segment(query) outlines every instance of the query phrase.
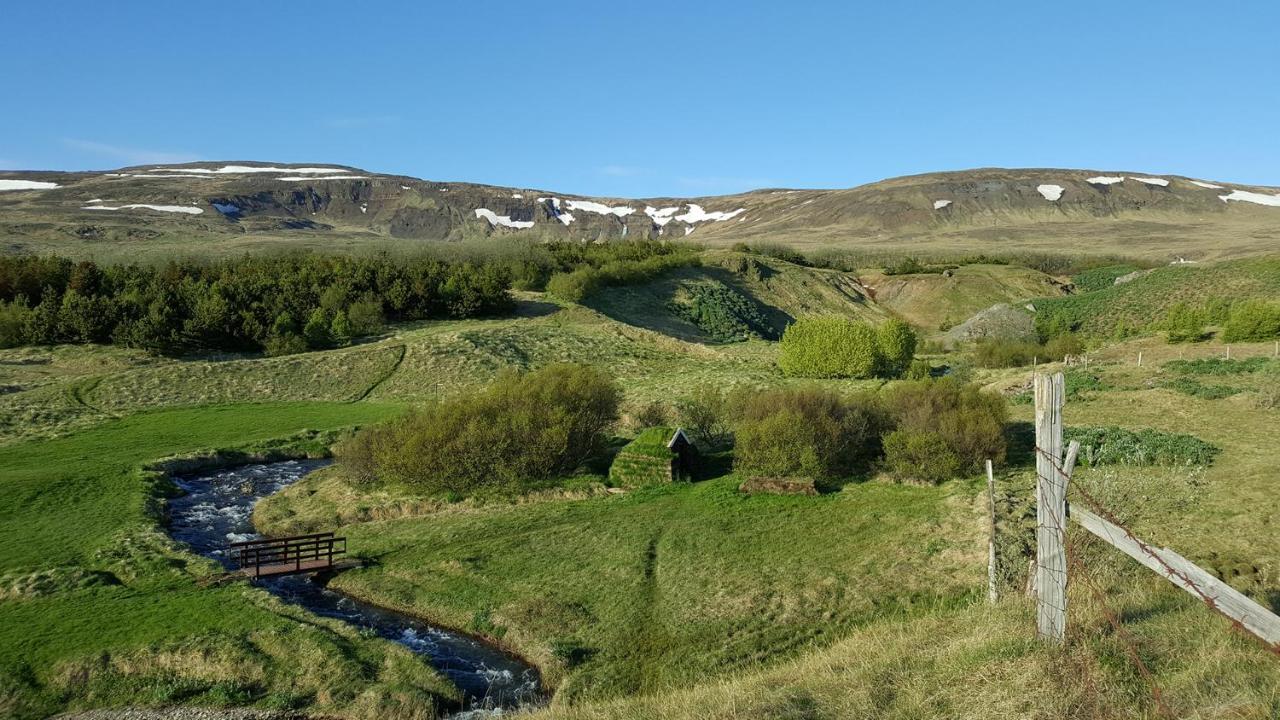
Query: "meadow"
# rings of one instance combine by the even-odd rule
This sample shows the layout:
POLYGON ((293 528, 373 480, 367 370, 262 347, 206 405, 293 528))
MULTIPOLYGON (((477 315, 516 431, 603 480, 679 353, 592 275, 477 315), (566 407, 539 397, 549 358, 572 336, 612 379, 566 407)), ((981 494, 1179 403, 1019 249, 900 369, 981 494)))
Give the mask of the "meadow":
MULTIPOLYGON (((1208 461, 1179 466, 1104 464, 1078 469, 1077 480, 1147 539, 1176 549, 1272 609, 1280 609, 1280 541, 1275 535, 1273 446, 1279 441, 1272 343, 1232 344, 1233 366, 1219 340, 1172 346, 1151 330, 1113 341, 1111 323, 1147 319, 1186 294, 1250 297, 1272 293, 1272 258, 1160 269, 1126 284, 1066 297, 1040 270, 981 264, 917 278, 809 267, 770 257, 718 250, 636 285, 602 287, 579 305, 536 291, 516 291, 514 314, 494 319, 437 319, 400 323, 348 347, 276 357, 227 353, 166 358, 114 345, 38 346, 0 350, 0 713, 26 719, 65 709, 181 704, 296 709, 348 717, 428 717, 457 698, 447 681, 399 646, 308 615, 247 584, 212 582, 216 568, 168 540, 162 530, 166 481, 153 465, 165 457, 194 456, 213 461, 325 452, 332 433, 385 420, 409 406, 487 384, 498 371, 577 361, 604 368, 624 391, 624 421, 615 431, 615 449, 637 430, 627 419, 653 403, 668 407, 707 385, 727 390, 817 385, 843 393, 876 390, 896 380, 796 380, 777 369, 778 343, 763 338, 727 343, 667 308, 697 286, 716 282, 758 305, 766 321, 831 311, 869 320, 906 315, 932 340, 943 325, 990 302, 1036 301, 1079 317, 1089 332, 1089 379, 1067 404, 1068 427, 1149 429, 1192 436, 1218 450, 1208 461), (1188 381, 1234 393, 1187 392, 1188 381), (891 282, 903 285, 890 294, 866 293, 891 282)), ((332 466, 259 505, 254 518, 267 533, 339 530, 367 566, 337 575, 332 585, 361 599, 485 637, 535 662, 555 696, 532 716, 552 718, 1141 717, 1268 718, 1280 714, 1280 679, 1274 654, 1177 589, 1084 535, 1072 546, 1089 570, 1072 584, 1068 641, 1061 649, 1034 641, 1034 607, 1022 592, 1033 470, 1021 438, 1033 408, 1019 401, 1033 368, 974 368, 971 349, 928 346, 919 355, 1011 399, 1010 457, 998 473, 1004 598, 985 603, 986 483, 970 476, 934 485, 903 484, 874 468, 819 496, 744 495, 727 449, 709 453, 699 481, 636 489, 611 488, 600 464, 591 464, 554 487, 517 497, 441 498, 393 487, 366 488, 332 466)))

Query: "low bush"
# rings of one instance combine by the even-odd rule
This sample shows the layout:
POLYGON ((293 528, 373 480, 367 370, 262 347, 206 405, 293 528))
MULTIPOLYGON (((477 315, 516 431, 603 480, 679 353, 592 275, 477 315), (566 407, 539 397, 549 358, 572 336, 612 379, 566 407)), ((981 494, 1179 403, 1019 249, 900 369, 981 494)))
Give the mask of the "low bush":
POLYGON ((586 365, 551 365, 529 373, 505 373, 486 389, 459 395, 413 411, 389 423, 361 431, 353 440, 339 447, 339 460, 359 476, 411 487, 422 492, 465 496, 484 491, 511 492, 525 490, 569 473, 604 446, 607 432, 617 420, 621 391, 604 373, 586 365))
POLYGON ((910 479, 937 484, 957 476, 962 472, 963 463, 944 437, 936 432, 913 430, 896 430, 885 436, 883 443, 886 462, 891 473, 900 479, 910 479))
POLYGON ((779 365, 787 376, 814 378, 846 378, 897 377, 911 365, 917 341, 914 331, 902 321, 889 320, 878 329, 859 321, 835 315, 800 318, 784 331, 780 346, 779 365))
POLYGON ((658 426, 666 425, 671 418, 671 407, 666 403, 659 401, 650 401, 633 406, 627 413, 627 424, 631 429, 636 430, 658 426))
POLYGON ((1280 338, 1280 303, 1261 301, 1244 301, 1232 306, 1222 332, 1222 341, 1227 342, 1245 342, 1262 341, 1280 338))
POLYGON ((1228 386, 1220 385, 1205 385, 1191 378, 1181 377, 1162 382, 1160 386, 1190 396, 1208 400, 1221 399, 1239 394, 1242 390, 1228 386))
POLYGON ((1178 373, 1187 375, 1218 376, 1255 373, 1272 368, 1280 368, 1280 363, 1273 359, 1264 357, 1256 357, 1244 359, 1228 359, 1215 357, 1190 360, 1178 360, 1170 361, 1164 364, 1165 368, 1178 373))
POLYGON ((696 441, 711 447, 722 445, 728 441, 730 436, 729 415, 729 403, 726 394, 711 385, 703 385, 691 395, 676 402, 677 419, 681 427, 691 433, 696 441))
POLYGON ((982 392, 977 386, 961 383, 951 378, 905 383, 893 389, 888 395, 887 404, 896 429, 885 441, 885 459, 890 472, 898 478, 936 482, 961 474, 977 473, 988 458, 997 464, 1003 463, 1007 450, 1004 429, 1008 414, 1005 400, 998 395, 982 392))
POLYGON ((1064 432, 1064 439, 1078 441, 1082 446, 1079 461, 1082 465, 1093 466, 1109 464, 1132 465, 1209 465, 1221 449, 1191 435, 1163 432, 1151 429, 1130 430, 1113 426, 1101 427, 1067 427, 1064 432))
POLYGON ((1078 291, 1083 292, 1091 292, 1113 286, 1118 278, 1142 269, 1134 265, 1124 264, 1110 265, 1089 269, 1072 276, 1072 281, 1078 291))
POLYGON ((850 475, 861 464, 875 457, 879 449, 879 438, 885 426, 885 417, 879 402, 872 396, 846 398, 828 390, 816 389, 781 389, 748 394, 736 399, 735 454, 735 470, 747 476, 799 476, 822 480, 836 479, 850 475))
POLYGON ((1176 343, 1199 342, 1207 337, 1205 327, 1206 321, 1204 312, 1185 303, 1178 303, 1169 308, 1163 319, 1157 326, 1165 330, 1168 343, 1176 343))
POLYGON ((1060 361, 1069 355, 1077 355, 1084 352, 1084 344, 1075 334, 1065 333, 1052 337, 1043 344, 1038 342, 997 339, 984 339, 974 344, 974 363, 981 367, 990 368, 1022 367, 1037 362, 1053 362, 1060 361))
POLYGON ((625 259, 613 260, 599 266, 586 265, 570 271, 553 274, 546 284, 546 292, 560 299, 571 302, 581 302, 605 287, 628 285, 644 282, 676 268, 699 264, 699 257, 696 251, 685 247, 666 254, 655 255, 635 260, 625 259))
POLYGON ((726 285, 718 283, 698 285, 688 290, 689 296, 686 302, 671 301, 667 308, 679 317, 695 325, 714 339, 724 342, 740 341, 755 337, 764 337, 769 335, 768 323, 756 305, 749 299, 726 285))

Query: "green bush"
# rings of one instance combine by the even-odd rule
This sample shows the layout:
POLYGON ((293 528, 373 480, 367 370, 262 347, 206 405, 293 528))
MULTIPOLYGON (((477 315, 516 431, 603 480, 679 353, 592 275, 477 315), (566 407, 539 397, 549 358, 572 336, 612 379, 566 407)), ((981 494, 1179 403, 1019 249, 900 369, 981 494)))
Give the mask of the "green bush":
POLYGON ((1089 269, 1072 276, 1072 281, 1078 292, 1090 292, 1114 286, 1116 279, 1142 269, 1134 265, 1121 264, 1119 265, 1110 265, 1089 269))
POLYGON ((698 285, 690 289, 688 302, 670 302, 667 308, 679 317, 697 326, 714 339, 724 342, 740 341, 755 337, 763 337, 769 334, 768 323, 752 301, 724 284, 716 282, 712 284, 698 285))
POLYGON ((699 264, 699 255, 687 247, 665 254, 655 255, 641 259, 615 259, 599 266, 586 265, 569 272, 556 273, 548 280, 546 289, 549 294, 568 302, 581 302, 605 287, 626 285, 642 283, 676 268, 699 264))
POLYGON ((878 402, 871 396, 848 399, 830 391, 819 389, 780 389, 746 395, 737 399, 735 437, 735 469, 744 475, 777 477, 800 476, 818 479, 834 479, 848 476, 862 463, 874 457, 878 449, 880 434, 885 425, 884 414, 878 402))
POLYGON ((1205 325, 1205 316, 1203 312, 1184 303, 1178 303, 1169 308, 1159 326, 1165 330, 1168 342, 1173 343, 1198 342, 1206 338, 1205 325))
POLYGON ((1007 451, 1004 429, 1008 413, 1004 399, 998 395, 982 392, 977 386, 965 384, 949 377, 933 380, 905 383, 894 388, 888 395, 888 408, 897 429, 893 444, 886 439, 885 452, 888 468, 899 478, 934 482, 961 474, 977 473, 988 459, 997 464, 1003 463, 1007 451), (931 461, 924 448, 945 446, 948 451, 935 453, 931 461))
POLYGON ((799 319, 786 328, 780 343, 779 366, 786 375, 796 377, 821 378, 867 378, 890 373, 898 374, 908 366, 915 347, 915 335, 909 328, 891 328, 882 336, 868 324, 840 316, 814 316, 799 319), (882 342, 886 343, 894 355, 887 359, 882 342))
POLYGON ((957 476, 961 473, 964 464, 942 435, 935 432, 911 430, 897 430, 886 435, 883 441, 886 463, 890 472, 899 479, 913 479, 937 484, 957 476))
POLYGON ((1222 338, 1223 342, 1245 342, 1270 340, 1280 337, 1280 303, 1260 301, 1246 301, 1235 304, 1230 311, 1223 329, 1222 338))
POLYGON ((691 395, 676 402, 677 416, 680 426, 691 433, 696 440, 710 447, 718 446, 727 442, 730 434, 728 400, 725 394, 712 385, 703 385, 691 395))
POLYGON ((1205 385, 1191 378, 1181 377, 1162 382, 1159 386, 1190 396, 1208 400, 1221 399, 1239 394, 1242 390, 1228 386, 1220 385, 1205 385))
POLYGON ((31 320, 32 310, 26 306, 24 302, 15 301, 6 303, 0 302, 0 348, 9 348, 21 346, 26 340, 26 327, 31 320))
POLYGON ((1078 355, 1084 352, 1084 344, 1075 334, 1065 333, 1051 337, 1046 343, 999 339, 983 339, 974 344, 974 363, 981 367, 992 368, 1019 367, 1029 365, 1035 362, 1053 362, 1060 361, 1068 355, 1078 355))
POLYGON ((505 372, 486 389, 459 395, 411 412, 387 424, 361 431, 353 442, 367 447, 345 447, 338 460, 371 469, 379 479, 430 493, 464 496, 486 491, 520 492, 571 472, 605 445, 606 433, 617 420, 620 392, 615 383, 599 370, 582 365, 553 365, 528 373, 505 372))
POLYGON ((1176 360, 1165 363, 1164 367, 1177 373, 1191 375, 1231 375, 1253 373, 1279 367, 1280 363, 1273 359, 1264 357, 1255 357, 1244 359, 1228 359, 1215 357, 1190 360, 1176 360))
POLYGON ((1164 432, 1148 429, 1134 431, 1113 426, 1103 427, 1067 427, 1064 432, 1064 440, 1077 441, 1081 444, 1080 463, 1087 466, 1110 464, 1133 465, 1209 465, 1221 449, 1190 435, 1164 432))
POLYGON ((899 319, 890 319, 877 328, 877 343, 881 358, 880 374, 889 377, 901 377, 911 365, 914 358, 918 340, 916 334, 909 325, 899 319))

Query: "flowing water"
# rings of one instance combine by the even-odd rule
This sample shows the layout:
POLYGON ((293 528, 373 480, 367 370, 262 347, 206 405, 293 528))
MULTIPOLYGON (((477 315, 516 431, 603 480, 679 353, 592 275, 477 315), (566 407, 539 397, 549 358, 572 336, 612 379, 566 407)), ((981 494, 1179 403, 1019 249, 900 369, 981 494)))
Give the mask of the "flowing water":
MULTIPOLYGON (((500 715, 503 710, 537 703, 543 699, 536 669, 476 639, 438 628, 398 613, 368 605, 317 584, 304 575, 253 581, 284 600, 326 617, 335 618, 405 646, 425 659, 463 691, 467 699, 463 710, 454 714, 453 718, 474 718, 500 715)), ((251 523, 252 506, 261 498, 281 490, 328 461, 302 460, 249 465, 174 479, 185 495, 170 502, 170 535, 198 552, 231 567, 226 547, 229 543, 257 538, 251 523)))

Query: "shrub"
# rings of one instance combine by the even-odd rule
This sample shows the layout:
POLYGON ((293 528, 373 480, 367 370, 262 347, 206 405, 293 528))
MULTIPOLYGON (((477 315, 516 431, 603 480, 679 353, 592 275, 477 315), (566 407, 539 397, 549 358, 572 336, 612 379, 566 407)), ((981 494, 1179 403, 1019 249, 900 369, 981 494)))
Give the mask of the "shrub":
POLYGON ((1083 342, 1074 333, 1063 333, 1052 337, 1044 344, 1027 341, 996 339, 983 339, 974 345, 974 362, 981 367, 993 368, 1018 367, 1032 364, 1034 362, 1051 362, 1060 361, 1068 355, 1078 355, 1084 351, 1083 342))
POLYGON ((741 396, 738 401, 735 435, 735 469, 744 475, 769 476, 802 476, 817 479, 833 479, 848 476, 858 465, 874 456, 878 448, 878 439, 885 422, 883 411, 876 400, 870 396, 847 399, 830 391, 818 389, 780 389, 741 396))
POLYGON ((977 473, 987 459, 999 465, 1006 457, 1004 427, 1007 417, 1007 405, 1000 396, 983 392, 976 386, 964 384, 951 378, 904 383, 888 394, 889 410, 900 434, 891 446, 886 442, 886 460, 891 471, 900 478, 935 482, 962 473, 977 473), (935 453, 933 461, 922 452, 925 447, 940 447, 938 440, 947 448, 947 453, 935 453))
POLYGON ((573 471, 586 459, 602 449, 608 429, 617 421, 620 390, 607 376, 592 367, 577 365, 553 365, 528 373, 505 372, 487 388, 449 398, 385 424, 360 432, 356 441, 367 443, 378 478, 426 492, 464 496, 483 491, 520 491, 573 471))
POLYGON ((935 432, 911 430, 897 430, 886 435, 883 442, 886 462, 890 472, 898 478, 919 480, 936 484, 957 476, 962 471, 963 463, 941 435, 935 432))
POLYGON ((881 371, 884 363, 876 331, 867 324, 839 316, 814 316, 799 319, 787 327, 781 339, 779 365, 787 376, 815 378, 871 378, 881 371))
POLYGON ((1109 464, 1136 465, 1209 465, 1221 449, 1190 435, 1164 432, 1148 429, 1134 431, 1113 426, 1103 427, 1067 427, 1064 432, 1064 440, 1076 440, 1081 444, 1080 464, 1090 466, 1109 464))
MULTIPOLYGON (((556 273, 548 280, 546 288, 549 294, 568 302, 581 302, 605 287, 637 284, 649 280, 676 268, 698 264, 699 256, 691 249, 681 248, 639 259, 615 259, 598 266, 586 265, 569 272, 556 273)), ((658 248, 673 248, 661 244, 658 248)))
POLYGON ((721 283, 698 285, 689 290, 688 302, 670 302, 667 307, 676 315, 697 326, 713 338, 725 342, 739 341, 769 335, 768 323, 753 302, 741 294, 721 283))
POLYGON ((1228 359, 1215 357, 1190 360, 1176 360, 1165 363, 1164 367, 1180 374, 1195 375, 1230 375, 1252 373, 1280 367, 1280 363, 1270 358, 1262 357, 1255 357, 1244 359, 1228 359))
POLYGON ((703 385, 690 396, 677 401, 676 408, 679 424, 693 435, 696 440, 712 447, 723 444, 728 441, 730 433, 728 417, 728 401, 726 395, 718 389, 709 385, 703 385))
POLYGON ((1280 303, 1260 301, 1247 301, 1233 305, 1222 331, 1222 340, 1226 342, 1243 342, 1268 340, 1280 337, 1280 303))
POLYGON ((1183 394, 1202 399, 1210 400, 1221 399, 1239 394, 1242 390, 1228 386, 1220 385, 1205 385, 1192 378, 1182 377, 1162 382, 1160 386, 1183 394))
POLYGON ((932 377, 933 371, 933 367, 929 361, 922 359, 913 359, 904 376, 907 380, 923 380, 932 377))
POLYGON ((1035 342, 995 339, 985 339, 976 343, 974 347, 974 363, 981 367, 993 368, 1018 367, 1031 364, 1040 357, 1044 347, 1035 342))
POLYGON ((1160 325, 1166 332, 1168 342, 1173 343, 1198 342, 1206 338, 1204 313, 1184 303, 1178 303, 1170 307, 1160 325))
POLYGON ((1091 292, 1113 286, 1118 278, 1141 269, 1134 265, 1122 264, 1120 265, 1109 265, 1095 268, 1078 273, 1072 276, 1072 281, 1078 291, 1083 292, 1091 292))
POLYGON ((25 328, 31 320, 32 310, 20 301, 5 303, 0 302, 0 348, 9 348, 21 346, 26 341, 25 328))
POLYGON ((671 417, 671 407, 665 403, 660 401, 651 401, 634 406, 628 414, 628 423, 632 428, 637 430, 666 425, 671 417))
POLYGON ((881 374, 887 377, 900 377, 906 372, 912 363, 917 345, 917 336, 910 326, 898 319, 890 319, 877 328, 877 343, 881 358, 881 374))

